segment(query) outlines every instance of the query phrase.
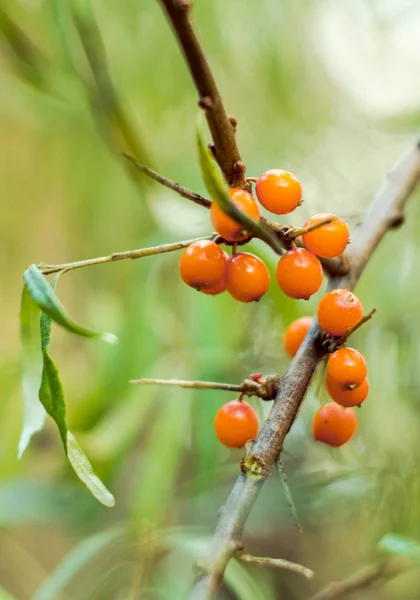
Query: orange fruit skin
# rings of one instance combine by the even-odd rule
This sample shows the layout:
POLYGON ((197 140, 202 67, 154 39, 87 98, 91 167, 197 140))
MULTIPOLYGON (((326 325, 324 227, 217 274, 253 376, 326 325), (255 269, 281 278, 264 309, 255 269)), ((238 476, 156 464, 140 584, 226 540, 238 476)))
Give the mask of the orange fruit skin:
POLYGON ((354 389, 347 389, 338 383, 327 374, 326 385, 328 393, 334 401, 344 407, 349 407, 360 406, 368 396, 369 390, 369 382, 367 376, 363 381, 363 382, 354 389))
POLYGON ((367 376, 367 366, 366 361, 361 353, 354 349, 345 347, 346 348, 341 348, 330 354, 327 365, 327 375, 343 386, 356 385, 360 385, 367 376))
POLYGON ((333 447, 339 447, 343 445, 351 439, 355 432, 357 427, 357 418, 354 412, 349 408, 345 408, 334 402, 331 402, 321 407, 314 416, 312 427, 312 431, 314 440, 322 442, 333 447))
POLYGON ((220 278, 218 282, 211 287, 206 289, 206 288, 201 289, 200 292, 204 294, 214 296, 214 295, 218 295, 226 291, 228 283, 227 276, 227 268, 226 271, 224 275, 220 278))
MULTIPOLYGON (((215 230, 224 240, 233 242, 245 240, 249 237, 249 233, 243 231, 243 227, 224 213, 217 203, 213 201, 210 208, 210 215, 211 221, 215 230)), ((259 221, 260 213, 258 206, 254 198, 246 191, 239 188, 231 188, 229 191, 232 201, 240 210, 255 221, 259 221)))
POLYGON ((298 179, 291 173, 287 171, 279 169, 273 169, 265 172, 258 178, 255 189, 257 197, 261 204, 269 211, 277 215, 287 214, 293 211, 299 204, 302 198, 302 188, 298 179))
POLYGON ((283 343, 286 353, 292 358, 295 356, 308 332, 313 320, 312 317, 305 316, 297 319, 290 324, 286 329, 283 338, 283 343))
POLYGON ((237 253, 228 260, 227 267, 228 292, 238 301, 245 302, 257 301, 265 294, 269 287, 270 281, 270 276, 267 268, 263 261, 254 255, 249 253, 237 253))
POLYGON ((234 448, 238 448, 243 447, 248 440, 255 439, 258 433, 259 424, 257 415, 255 411, 248 403, 238 400, 234 400, 223 405, 217 412, 214 423, 214 427, 216 435, 220 442, 226 446, 234 448))
POLYGON ((349 329, 355 325, 363 317, 363 308, 361 303, 357 296, 348 290, 342 289, 334 289, 326 294, 320 301, 317 311, 317 316, 320 327, 326 332, 333 336, 341 336, 349 329))
POLYGON ((216 244, 209 240, 200 240, 187 247, 183 253, 180 262, 180 273, 183 280, 186 284, 196 289, 210 288, 216 284, 225 275, 228 257, 226 253, 216 244))
POLYGON ((319 290, 323 279, 323 271, 322 266, 318 258, 307 250, 302 248, 293 248, 282 255, 277 265, 276 274, 277 281, 279 286, 286 295, 295 299, 307 299, 319 290))
POLYGON ((312 225, 330 217, 335 219, 331 222, 309 232, 303 235, 302 238, 306 248, 317 256, 325 258, 332 258, 338 256, 343 253, 349 241, 350 232, 346 222, 332 214, 328 213, 323 213, 315 215, 305 222, 304 227, 312 225))

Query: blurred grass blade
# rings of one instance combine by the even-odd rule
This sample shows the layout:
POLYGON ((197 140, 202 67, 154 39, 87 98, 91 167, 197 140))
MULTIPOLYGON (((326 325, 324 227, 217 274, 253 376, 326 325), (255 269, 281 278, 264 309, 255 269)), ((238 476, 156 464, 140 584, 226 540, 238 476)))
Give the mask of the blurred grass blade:
POLYGON ((283 248, 277 236, 269 229, 261 223, 254 220, 237 208, 231 199, 228 185, 222 173, 204 139, 202 128, 202 116, 200 113, 197 120, 196 129, 197 145, 200 165, 204 182, 212 200, 217 203, 224 213, 242 225, 243 229, 251 233, 256 237, 264 241, 275 250, 278 254, 282 254, 283 248))
POLYGON ((20 317, 20 329, 22 352, 22 380, 23 402, 23 424, 18 446, 18 457, 21 458, 30 441, 31 437, 44 427, 46 412, 38 397, 38 392, 40 385, 42 373, 42 361, 40 349, 39 317, 40 313, 39 309, 24 286, 22 291, 20 317))
POLYGON ((420 564, 420 543, 412 539, 402 536, 394 534, 385 534, 378 543, 378 549, 387 553, 401 556, 408 559, 416 564, 420 564))
POLYGON ((123 536, 125 532, 124 528, 118 527, 111 530, 104 531, 94 535, 82 541, 68 554, 64 558, 58 566, 41 586, 35 594, 32 600, 55 600, 60 592, 65 588, 84 566, 93 558, 109 545, 123 536))
POLYGON ((10 594, 4 588, 0 586, 0 600, 15 600, 15 597, 10 594))
POLYGON ((104 505, 108 507, 113 507, 115 504, 115 498, 107 489, 94 472, 92 466, 87 457, 77 442, 72 433, 68 430, 67 437, 67 452, 69 461, 80 480, 85 484, 95 498, 104 505))
POLYGON ((86 328, 73 321, 55 295, 52 287, 36 266, 33 264, 23 273, 23 278, 27 289, 32 298, 42 311, 48 315, 52 320, 64 328, 73 333, 81 336, 100 339, 109 343, 117 343, 117 338, 113 334, 107 333, 99 333, 86 328))

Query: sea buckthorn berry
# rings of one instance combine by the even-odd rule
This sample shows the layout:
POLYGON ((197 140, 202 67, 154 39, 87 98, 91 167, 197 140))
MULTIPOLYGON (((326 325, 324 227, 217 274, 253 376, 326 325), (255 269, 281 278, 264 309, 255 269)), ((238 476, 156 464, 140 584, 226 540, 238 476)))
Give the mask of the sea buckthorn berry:
MULTIPOLYGON (((235 242, 244 240, 249 237, 249 233, 243 230, 243 227, 224 213, 217 203, 213 201, 210 208, 210 217, 214 228, 219 235, 227 241, 235 242)), ((260 213, 258 206, 254 198, 246 191, 239 188, 231 188, 229 191, 232 201, 240 210, 255 221, 259 221, 260 213)))
POLYGON ((238 400, 234 400, 223 405, 217 412, 214 423, 214 427, 216 435, 220 442, 226 446, 234 448, 243 447, 247 441, 253 439, 257 436, 259 424, 257 415, 254 409, 248 403, 238 400))
POLYGON ((317 311, 317 315, 320 327, 326 332, 333 336, 341 336, 358 323, 363 315, 363 310, 362 305, 357 296, 350 291, 345 289, 334 289, 326 294, 320 301, 317 311))
POLYGON ((226 272, 228 256, 217 244, 209 240, 200 240, 187 247, 183 253, 180 262, 180 273, 183 280, 186 284, 196 289, 209 288, 217 284, 226 272))
POLYGON ((287 214, 293 211, 299 204, 302 198, 302 189, 299 180, 291 173, 287 171, 279 169, 273 169, 265 172, 258 178, 255 189, 257 197, 261 204, 269 211, 276 214, 287 214))
POLYGON ((367 373, 367 364, 362 354, 355 349, 344 347, 346 348, 341 348, 329 355, 327 366, 327 375, 343 386, 357 386, 361 384, 366 377, 367 373))
POLYGON ((301 345, 313 321, 312 317, 307 316, 299 318, 294 321, 287 327, 283 337, 283 341, 284 347, 288 355, 292 358, 295 356, 301 345))
POLYGON ((303 235, 302 238, 306 248, 317 256, 325 258, 332 258, 338 256, 344 252, 349 240, 349 229, 346 222, 332 214, 326 213, 315 215, 305 222, 304 227, 308 227, 328 218, 332 218, 332 221, 315 229, 303 235))
POLYGON ((246 302, 257 301, 265 294, 269 287, 270 281, 270 276, 267 268, 263 261, 254 255, 249 253, 237 253, 228 260, 227 267, 228 291, 237 301, 246 302))
POLYGON ((307 250, 302 248, 294 248, 284 253, 277 264, 276 277, 279 286, 286 295, 295 299, 307 299, 312 295, 318 291, 322 283, 323 275, 323 270, 319 259, 313 254, 307 250))
POLYGON ((369 392, 369 385, 368 378, 365 378, 362 383, 353 389, 349 389, 339 384, 327 374, 326 385, 329 396, 337 403, 344 407, 349 407, 360 406, 367 397, 369 392))
POLYGON ((341 446, 350 440, 355 432, 357 427, 357 418, 351 408, 345 408, 334 402, 331 402, 320 408, 315 415, 313 420, 312 431, 314 439, 334 447, 341 446))
POLYGON ((227 278, 227 268, 226 271, 224 275, 220 278, 218 282, 209 288, 201 288, 200 292, 207 295, 217 295, 223 293, 227 288, 228 281, 227 278))

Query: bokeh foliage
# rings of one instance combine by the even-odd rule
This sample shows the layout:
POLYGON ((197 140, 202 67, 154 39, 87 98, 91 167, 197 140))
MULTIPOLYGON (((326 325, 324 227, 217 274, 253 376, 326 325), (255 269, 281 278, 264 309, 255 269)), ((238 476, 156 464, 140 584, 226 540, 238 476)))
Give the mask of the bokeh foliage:
MULTIPOLYGON (((3 211, 0 225, 2 281, 0 299, 1 330, 0 511, 0 583, 17 599, 185 598, 190 587, 193 561, 205 548, 219 509, 234 482, 241 453, 222 449, 213 437, 212 423, 216 410, 231 394, 131 386, 127 380, 142 377, 172 377, 239 382, 251 372, 282 373, 289 364, 280 344, 284 328, 295 316, 312 313, 320 297, 301 304, 285 298, 274 286, 260 304, 240 305, 228 296, 209 298, 195 293, 180 282, 177 253, 84 269, 67 274, 60 279, 60 297, 76 320, 119 335, 118 347, 75 338, 53 326, 51 346, 66 393, 69 425, 117 500, 115 509, 101 508, 78 482, 65 461, 57 432, 52 422, 35 439, 21 461, 15 457, 21 422, 20 359, 18 314, 23 272, 30 263, 58 263, 210 233, 208 212, 130 173, 115 149, 131 144, 116 134, 122 118, 136 134, 133 143, 140 160, 204 195, 195 147, 196 94, 178 48, 158 3, 147 0, 96 1, 93 8, 103 40, 119 109, 106 96, 93 94, 94 81, 66 1, 57 0, 2 0, 1 9, 33 42, 16 48, 16 30, 8 28, 9 38, 1 37, 0 166, 3 211), (105 127, 117 113, 116 130, 105 127)), ((420 17, 416 1, 332 3, 320 0, 195 0, 193 15, 229 111, 238 118, 238 142, 250 176, 277 165, 292 170, 303 180, 305 203, 290 220, 298 225, 315 212, 333 210, 354 224, 391 163, 413 137, 420 122, 420 94, 415 79, 419 42, 411 30, 420 17)), ((322 585, 376 559, 378 540, 389 531, 420 540, 419 424, 420 356, 419 193, 408 206, 405 227, 388 235, 370 263, 357 289, 367 311, 375 305, 379 312, 353 341, 368 359, 371 395, 361 411, 358 437, 344 449, 332 451, 311 442, 311 416, 325 396, 320 372, 287 441, 283 459, 305 535, 296 534, 277 477, 270 477, 245 531, 250 551, 298 560, 317 571, 314 583, 302 582, 297 576, 231 565, 222 597, 248 600, 301 599, 322 585)), ((414 569, 381 589, 381 599, 418 598, 419 575, 414 569)), ((257 241, 251 247, 274 269, 276 256, 257 241)), ((90 10, 90 3, 78 1, 80 11, 90 10)), ((377 590, 362 597, 377 598, 377 590)))

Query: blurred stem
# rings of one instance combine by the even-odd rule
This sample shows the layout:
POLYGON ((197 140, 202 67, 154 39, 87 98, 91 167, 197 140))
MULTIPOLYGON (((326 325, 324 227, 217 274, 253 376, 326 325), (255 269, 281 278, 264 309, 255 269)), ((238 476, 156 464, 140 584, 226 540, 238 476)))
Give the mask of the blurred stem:
POLYGON ((245 563, 284 569, 297 573, 310 580, 314 576, 314 572, 310 569, 299 564, 283 559, 279 559, 268 557, 256 557, 239 551, 236 556, 240 561, 245 563))
POLYGON ((64 271, 68 271, 89 266, 108 263, 126 259, 135 259, 179 250, 187 247, 193 243, 204 239, 211 240, 215 238, 215 234, 208 236, 202 237, 146 248, 113 253, 107 256, 83 260, 74 262, 55 265, 40 264, 38 267, 44 275, 47 275, 64 271))
POLYGON ((363 590, 377 583, 384 583, 388 580, 393 578, 405 571, 413 565, 406 559, 393 557, 375 565, 364 568, 344 580, 336 582, 332 582, 308 600, 339 600, 346 597, 350 594, 363 590))
POLYGON ((280 455, 276 462, 276 466, 279 476, 285 495, 287 503, 295 525, 298 532, 301 534, 303 533, 295 505, 293 499, 286 475, 280 455))

